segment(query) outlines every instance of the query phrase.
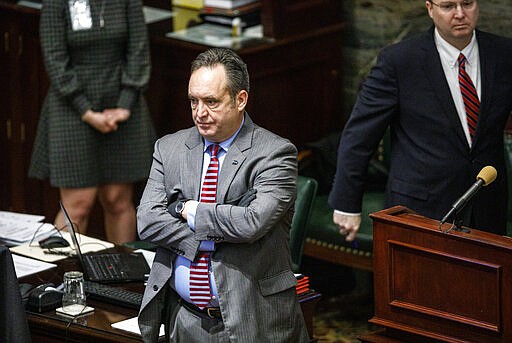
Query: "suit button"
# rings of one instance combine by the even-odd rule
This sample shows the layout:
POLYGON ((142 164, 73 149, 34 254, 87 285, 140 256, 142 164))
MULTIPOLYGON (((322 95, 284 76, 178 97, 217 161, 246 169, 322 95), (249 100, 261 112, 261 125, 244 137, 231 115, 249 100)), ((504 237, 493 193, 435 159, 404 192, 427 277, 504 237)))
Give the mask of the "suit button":
POLYGON ((155 292, 158 291, 159 287, 157 285, 153 285, 153 289, 155 292))

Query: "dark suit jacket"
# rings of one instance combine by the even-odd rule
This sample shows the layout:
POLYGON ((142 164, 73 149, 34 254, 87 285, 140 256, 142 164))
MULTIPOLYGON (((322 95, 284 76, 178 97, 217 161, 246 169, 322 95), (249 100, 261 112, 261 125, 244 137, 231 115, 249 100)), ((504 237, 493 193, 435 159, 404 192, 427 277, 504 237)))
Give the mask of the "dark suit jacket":
POLYGON ((428 32, 383 49, 364 84, 340 141, 337 171, 329 202, 333 208, 348 212, 361 212, 361 202, 368 163, 386 129, 390 126, 391 142, 390 171, 387 187, 387 206, 404 205, 421 214, 436 219, 441 219, 456 199, 471 186, 482 167, 492 165, 497 169, 498 175, 496 181, 479 192, 461 215, 465 220, 465 224, 480 229, 503 234, 506 228, 507 184, 504 158, 503 131, 508 117, 512 109, 512 40, 476 30, 481 65, 481 106, 478 124, 472 147, 468 145, 443 71, 439 55, 434 42, 434 31, 432 27, 428 32))

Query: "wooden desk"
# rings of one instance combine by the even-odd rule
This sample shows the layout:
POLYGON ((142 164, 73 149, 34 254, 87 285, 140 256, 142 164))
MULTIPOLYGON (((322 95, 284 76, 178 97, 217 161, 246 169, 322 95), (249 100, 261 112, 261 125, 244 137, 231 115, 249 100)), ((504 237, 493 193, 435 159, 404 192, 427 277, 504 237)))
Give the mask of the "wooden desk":
MULTIPOLYGON (((77 343, 90 342, 100 343, 105 342, 141 342, 140 336, 120 330, 112 328, 110 324, 137 316, 138 310, 107 304, 88 298, 87 304, 95 308, 94 313, 73 321, 67 320, 55 314, 55 310, 41 313, 27 311, 29 325, 32 336, 32 342, 59 343, 64 341, 77 343)), ((58 284, 62 283, 62 277, 65 271, 79 270, 77 258, 70 258, 65 260, 57 262, 58 267, 44 272, 21 279, 20 283, 26 282, 37 285, 47 282, 58 284)), ((321 296, 319 293, 314 292, 301 298, 300 302, 310 337, 313 337, 313 317, 316 305, 321 296)), ((127 283, 115 285, 143 293, 143 283, 127 283)), ((116 250, 129 249, 122 247, 115 247, 116 250)))
POLYGON ((468 232, 453 230, 449 231, 451 224, 445 223, 440 231, 439 221, 421 216, 401 205, 370 214, 373 220, 374 286, 374 314, 369 323, 381 326, 384 330, 361 337, 361 341, 367 343, 394 343, 403 342, 416 343, 463 342, 512 343, 512 307, 512 242, 511 238, 473 229, 468 232))

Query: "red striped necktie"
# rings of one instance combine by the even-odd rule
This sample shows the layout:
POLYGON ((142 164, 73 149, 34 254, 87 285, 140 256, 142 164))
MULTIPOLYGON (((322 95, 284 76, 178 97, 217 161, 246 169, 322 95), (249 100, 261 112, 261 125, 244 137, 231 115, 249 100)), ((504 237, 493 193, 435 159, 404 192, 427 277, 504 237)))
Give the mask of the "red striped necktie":
POLYGON ((466 114, 467 122, 471 139, 472 140, 474 136, 476 130, 478 119, 480 103, 476 89, 470 77, 466 72, 465 67, 466 60, 465 56, 461 53, 458 58, 459 66, 459 73, 458 78, 462 96, 464 103, 466 114))
MULTIPOLYGON (((209 275, 209 270, 210 252, 201 252, 191 264, 190 269, 190 297, 192 302, 201 309, 204 309, 211 299, 211 295, 209 275)), ((219 162, 217 155, 219 149, 219 145, 210 145, 210 153, 211 157, 203 183, 201 190, 200 202, 215 203, 216 199, 217 182, 219 169, 219 162)))

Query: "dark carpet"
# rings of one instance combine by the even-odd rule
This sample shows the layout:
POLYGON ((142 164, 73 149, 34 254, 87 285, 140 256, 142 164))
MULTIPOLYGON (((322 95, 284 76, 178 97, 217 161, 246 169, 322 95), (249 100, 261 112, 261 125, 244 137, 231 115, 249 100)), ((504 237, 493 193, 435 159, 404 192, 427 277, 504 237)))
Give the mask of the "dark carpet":
POLYGON ((304 258, 302 268, 304 274, 310 276, 311 287, 323 295, 317 305, 313 321, 315 338, 317 343, 360 343, 357 337, 377 330, 380 328, 367 322, 373 315, 373 282, 372 273, 364 271, 356 270, 310 258, 304 258))
POLYGON ((318 304, 314 318, 314 336, 318 343, 351 343, 360 342, 356 337, 378 330, 377 326, 368 323, 368 319, 371 318, 373 311, 373 302, 369 302, 368 299, 361 299, 359 296, 347 295, 345 296, 335 297, 327 299, 322 299, 318 304))

